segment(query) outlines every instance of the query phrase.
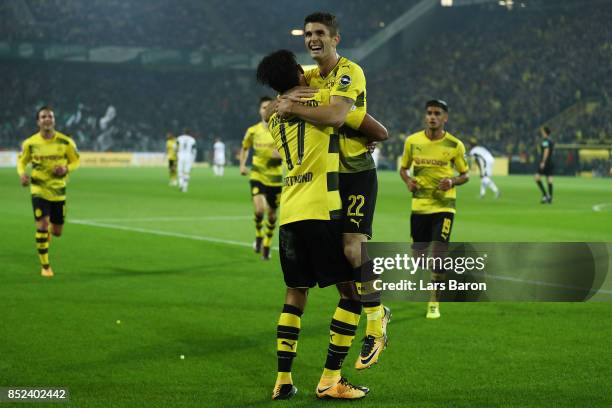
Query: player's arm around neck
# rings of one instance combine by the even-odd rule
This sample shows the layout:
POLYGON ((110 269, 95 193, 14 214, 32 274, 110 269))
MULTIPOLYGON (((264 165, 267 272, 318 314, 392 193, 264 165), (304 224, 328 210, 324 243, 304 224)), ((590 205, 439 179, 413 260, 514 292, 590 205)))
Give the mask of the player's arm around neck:
POLYGON ((337 128, 343 125, 346 117, 354 103, 352 99, 346 97, 334 95, 330 99, 330 104, 316 107, 312 107, 308 106, 288 100, 281 100, 278 107, 278 112, 282 117, 297 116, 306 121, 316 125, 331 126, 337 128))

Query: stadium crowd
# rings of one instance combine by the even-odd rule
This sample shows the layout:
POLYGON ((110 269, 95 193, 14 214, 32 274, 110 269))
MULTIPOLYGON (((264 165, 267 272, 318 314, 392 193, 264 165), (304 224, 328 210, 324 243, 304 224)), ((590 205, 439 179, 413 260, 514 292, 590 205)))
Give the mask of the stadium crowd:
MULTIPOLYGON (((393 64, 372 72, 367 72, 369 110, 390 129, 391 139, 382 145, 382 155, 392 165, 401 152, 404 136, 422 126, 423 102, 433 97, 445 99, 451 107, 449 130, 464 138, 475 137, 497 154, 516 156, 527 162, 533 157, 538 127, 545 124, 553 128, 553 136, 558 143, 610 143, 612 132, 612 79, 608 71, 612 57, 612 6, 580 7, 565 1, 565 7, 508 10, 493 6, 455 8, 438 11, 442 23, 437 34, 429 36, 416 47, 394 56, 393 64)), ((185 127, 209 141, 218 136, 237 149, 245 128, 257 121, 257 102, 262 90, 255 82, 253 72, 236 70, 224 72, 162 71, 132 66, 40 62, 36 64, 14 61, 0 65, 0 86, 3 96, 0 106, 0 148, 17 148, 20 141, 34 129, 33 114, 37 106, 48 102, 56 107, 59 128, 71 133, 82 150, 162 150, 165 131, 179 132, 185 127)), ((124 9, 123 17, 106 23, 120 25, 111 30, 93 25, 79 35, 77 24, 68 20, 71 8, 82 7, 82 2, 60 2, 47 14, 36 14, 35 20, 60 20, 58 33, 43 33, 43 39, 82 42, 88 44, 112 42, 124 45, 167 45, 197 47, 195 39, 207 39, 208 24, 179 28, 183 33, 174 38, 169 24, 157 32, 161 37, 150 36, 146 25, 139 28, 126 23, 135 13, 158 14, 167 7, 166 1, 156 0, 137 7, 134 2, 91 1, 85 14, 94 14, 117 7, 124 9), (123 33, 121 38, 107 37, 123 33)), ((231 3, 216 16, 226 22, 234 12, 231 28, 246 27, 244 33, 236 37, 241 46, 251 47, 251 40, 259 43, 255 49, 267 51, 287 46, 286 36, 269 31, 264 38, 256 34, 264 22, 248 25, 250 9, 255 3, 245 1, 240 14, 231 3)), ((372 34, 382 19, 390 19, 395 1, 372 12, 372 24, 363 24, 362 36, 352 34, 350 23, 343 31, 344 40, 355 35, 354 44, 372 34)), ((189 0, 184 7, 173 7, 166 19, 179 21, 202 10, 189 0)), ((211 51, 221 51, 220 47, 231 47, 232 41, 222 41, 217 37, 226 35, 216 31, 206 42, 211 51)), ((342 22, 343 14, 358 13, 361 2, 341 2, 347 9, 337 14, 342 22)), ((38 1, 27 0, 33 15, 39 11, 38 1)), ((279 19, 283 12, 269 9, 270 20, 279 19)), ((302 51, 302 39, 297 39, 296 51, 302 51)), ((18 29, 8 39, 20 39, 18 29)), ((5 41, 7 27, 0 30, 5 41)))

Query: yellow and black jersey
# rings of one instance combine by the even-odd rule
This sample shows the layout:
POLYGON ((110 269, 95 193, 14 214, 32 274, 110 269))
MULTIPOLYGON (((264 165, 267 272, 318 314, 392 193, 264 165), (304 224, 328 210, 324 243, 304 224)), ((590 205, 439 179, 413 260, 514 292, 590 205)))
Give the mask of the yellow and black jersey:
POLYGON ((54 173, 55 168, 59 166, 67 166, 70 173, 79 166, 80 160, 76 145, 71 138, 57 131, 51 139, 44 139, 40 133, 34 134, 23 142, 22 149, 17 165, 17 170, 20 176, 25 174, 27 166, 30 162, 32 166, 31 179, 31 192, 32 196, 42 198, 49 201, 65 201, 67 175, 57 177, 54 173))
POLYGON ((375 168, 374 162, 366 147, 367 139, 356 132, 351 132, 351 129, 358 130, 367 112, 366 93, 366 81, 363 71, 360 66, 342 56, 332 71, 325 77, 321 77, 319 66, 305 72, 305 79, 309 86, 330 91, 330 96, 342 96, 353 100, 354 104, 346 118, 344 127, 340 129, 340 172, 345 173, 358 172, 375 168))
MULTIPOLYGON (((339 138, 333 127, 313 125, 298 118, 282 119, 275 114, 270 118, 269 127, 277 148, 282 157, 286 170, 281 197, 281 204, 280 225, 305 220, 328 220, 341 218, 341 201, 338 188, 339 150, 339 138)), ((303 103, 312 106, 329 103, 329 91, 321 90, 311 98, 303 103)))
POLYGON ((454 177, 456 171, 462 173, 469 171, 465 156, 465 146, 459 139, 447 132, 442 139, 432 141, 426 135, 424 130, 411 135, 406 139, 403 154, 401 161, 401 166, 408 169, 413 166, 413 176, 419 186, 412 199, 412 212, 416 214, 428 214, 442 212, 450 212, 455 213, 456 191, 455 186, 446 192, 437 188, 441 179, 454 177))
POLYGON ((248 149, 253 148, 252 165, 249 179, 258 181, 267 186, 282 186, 282 160, 275 155, 275 144, 268 128, 263 122, 259 123, 248 128, 245 134, 242 144, 243 149, 248 149))
POLYGON ((167 139, 166 146, 168 160, 172 160, 176 161, 177 159, 177 139, 174 137, 167 139))

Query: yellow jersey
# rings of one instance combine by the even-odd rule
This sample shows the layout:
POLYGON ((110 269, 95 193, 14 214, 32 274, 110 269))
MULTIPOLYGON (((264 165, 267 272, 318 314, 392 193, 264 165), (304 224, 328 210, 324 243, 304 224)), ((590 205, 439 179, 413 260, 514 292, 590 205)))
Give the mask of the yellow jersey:
POLYGON ((75 142, 70 137, 56 131, 52 139, 44 139, 41 134, 37 133, 26 139, 22 145, 22 151, 17 162, 17 171, 20 176, 25 174, 27 166, 30 162, 32 167, 30 189, 32 196, 39 197, 49 201, 64 201, 66 197, 67 174, 63 176, 55 176, 54 171, 57 166, 67 166, 70 173, 79 166, 80 161, 75 142))
MULTIPOLYGON (((281 119, 275 114, 269 120, 269 127, 276 146, 283 159, 284 166, 286 170, 281 197, 281 204, 280 225, 306 220, 323 220, 340 219, 342 215, 341 208, 342 206, 338 188, 339 182, 339 138, 333 127, 325 126, 317 126, 297 118, 281 119)), ((316 106, 329 103, 329 92, 321 90, 311 98, 303 103, 311 106, 316 106)))
POLYGON ((342 96, 353 100, 354 104, 345 120, 345 126, 339 130, 340 140, 340 173, 353 173, 375 168, 375 164, 366 146, 368 140, 360 134, 351 130, 358 130, 367 112, 366 91, 366 81, 364 73, 360 66, 344 57, 340 57, 338 63, 326 77, 321 76, 319 66, 305 72, 305 79, 309 86, 330 91, 330 96, 342 96))
POLYGON ((176 151, 177 149, 177 139, 174 137, 167 139, 166 146, 168 160, 172 160, 176 161, 177 159, 176 151))
POLYGON ((454 187, 446 191, 438 190, 438 184, 444 178, 450 178, 455 176, 455 171, 462 173, 469 171, 465 156, 465 145, 458 139, 446 131, 443 138, 433 141, 427 137, 424 130, 411 135, 406 139, 401 160, 401 166, 408 169, 413 166, 413 175, 418 185, 418 189, 414 192, 412 200, 412 212, 416 214, 428 214, 442 212, 456 213, 456 188, 454 187))
POLYGON ((243 149, 253 149, 252 164, 250 174, 250 179, 258 181, 265 185, 274 187, 282 185, 282 158, 274 157, 275 143, 269 130, 263 122, 259 123, 248 128, 245 134, 242 144, 243 149))

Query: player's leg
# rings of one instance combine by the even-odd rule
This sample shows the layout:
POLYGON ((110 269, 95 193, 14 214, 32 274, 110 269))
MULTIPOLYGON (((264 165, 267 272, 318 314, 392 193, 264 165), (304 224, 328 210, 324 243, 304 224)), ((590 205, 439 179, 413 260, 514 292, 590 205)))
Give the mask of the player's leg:
POLYGON ((50 207, 50 226, 51 234, 56 237, 60 237, 62 235, 64 223, 66 215, 66 201, 59 201, 57 202, 51 202, 50 207))
MULTIPOLYGON (((442 259, 446 256, 454 219, 454 213, 441 213, 431 214, 432 236, 431 235, 432 247, 432 256, 436 259, 442 259)), ((440 317, 440 308, 439 303, 442 291, 438 288, 446 281, 445 269, 441 266, 442 262, 435 262, 436 265, 431 272, 431 282, 435 288, 430 293, 430 298, 426 318, 435 319, 440 317)))
POLYGON ((547 203, 548 201, 548 196, 544 186, 541 180, 541 176, 540 171, 538 168, 538 172, 535 174, 534 179, 540 190, 542 194, 541 204, 542 203, 547 203))
POLYGON ((328 350, 323 372, 316 390, 317 398, 325 398, 359 399, 363 397, 369 392, 368 388, 354 386, 341 376, 342 365, 354 339, 359 322, 362 308, 361 301, 357 293, 353 279, 353 269, 344 256, 342 245, 342 223, 338 221, 315 221, 310 224, 315 227, 303 235, 309 237, 306 241, 311 253, 316 255, 312 261, 318 275, 319 286, 324 287, 334 283, 339 290, 340 298, 331 320, 328 350))
POLYGON ((169 160, 168 164, 169 166, 169 185, 172 186, 176 186, 177 184, 177 165, 176 160, 169 160))
POLYGON ((253 248, 256 253, 260 253, 262 249, 263 237, 263 219, 266 206, 264 193, 265 191, 262 183, 255 180, 250 180, 250 185, 254 212, 255 234, 255 240, 253 246, 253 248))
POLYGON ((553 195, 553 178, 551 174, 547 175, 548 193, 548 203, 552 203, 553 195))
POLYGON ((224 176, 224 171, 225 163, 221 163, 220 165, 219 163, 219 176, 224 176))
POLYGON ((186 159, 185 160, 184 170, 183 177, 183 187, 182 192, 187 192, 189 184, 190 176, 191 169, 193 164, 193 160, 190 158, 186 159))
POLYGON ((269 260, 270 258, 271 245, 275 228, 277 217, 277 209, 279 204, 282 187, 265 186, 266 192, 265 197, 268 210, 264 234, 262 252, 262 260, 269 260))
POLYGON ((50 206, 50 202, 37 197, 32 197, 32 204, 34 213, 36 229, 35 238, 36 246, 40 264, 41 264, 41 276, 47 277, 51 277, 54 275, 50 265, 48 252, 50 243, 49 226, 50 206))
POLYGON ((486 187, 488 187, 494 194, 496 199, 497 198, 498 198, 500 194, 499 189, 491 178, 491 174, 486 174, 484 178, 486 178, 487 182, 486 183, 486 187))
POLYGON ((316 285, 316 280, 310 262, 311 256, 306 245, 303 240, 307 238, 303 236, 300 227, 304 222, 286 224, 281 227, 279 232, 280 248, 280 261, 285 283, 287 287, 284 305, 277 326, 277 360, 278 366, 277 377, 271 399, 289 399, 297 392, 297 388, 293 385, 292 372, 292 364, 297 352, 301 321, 301 316, 305 308, 309 288, 316 285))
POLYGON ((488 178, 485 176, 481 176, 480 191, 480 198, 483 199, 486 193, 486 189, 488 182, 488 178))
POLYGON ((178 156, 178 186, 181 191, 182 191, 184 184, 184 177, 185 161, 186 159, 180 156, 178 156))

